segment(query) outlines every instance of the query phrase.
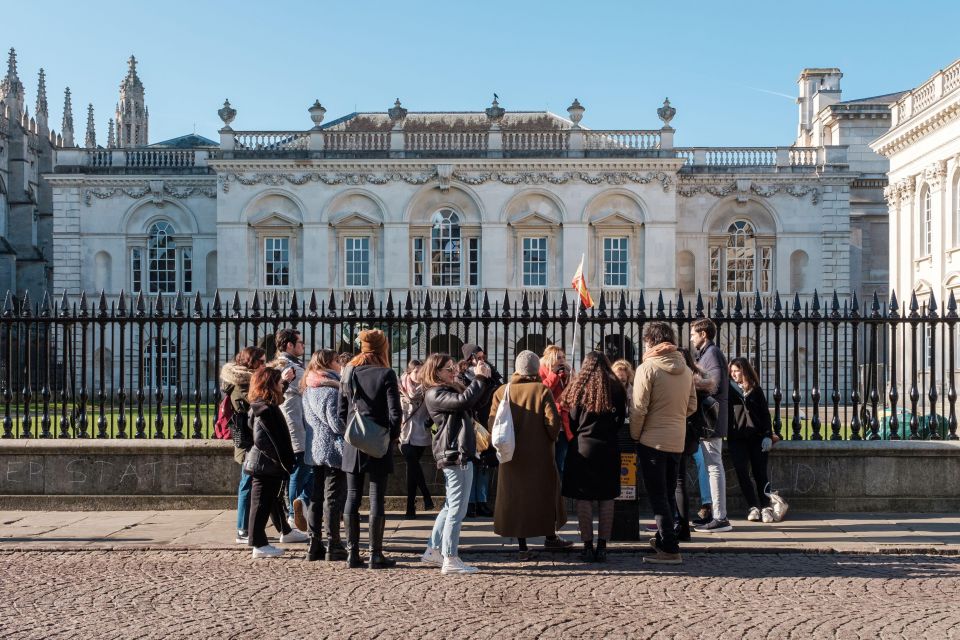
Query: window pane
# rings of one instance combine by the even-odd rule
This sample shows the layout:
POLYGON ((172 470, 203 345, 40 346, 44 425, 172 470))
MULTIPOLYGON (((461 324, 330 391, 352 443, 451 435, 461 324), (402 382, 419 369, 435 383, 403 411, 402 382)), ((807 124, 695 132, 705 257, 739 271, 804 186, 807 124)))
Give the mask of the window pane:
POLYGON ((270 287, 289 286, 289 238, 265 238, 264 261, 265 286, 270 287))
POLYGON ((142 289, 142 251, 139 247, 132 249, 131 257, 132 289, 134 293, 140 293, 142 289))
POLYGON ((186 294, 192 292, 192 248, 184 248, 181 253, 181 263, 183 278, 183 290, 186 294))
POLYGON ((731 293, 742 292, 750 292, 755 290, 755 244, 753 227, 748 221, 738 220, 731 224, 728 229, 727 247, 725 255, 726 261, 726 291, 731 293))
POLYGON ((176 292, 177 282, 176 245, 170 237, 173 231, 168 222, 157 222, 150 228, 147 251, 149 287, 149 293, 172 293, 176 292))
POLYGON ((627 286, 628 260, 628 237, 608 237, 603 239, 603 249, 604 261, 603 265, 604 281, 604 286, 613 287, 622 287, 627 286))
POLYGON ((424 286, 424 262, 425 258, 424 253, 424 238, 413 238, 413 282, 414 286, 424 286))
POLYGON ((369 237, 347 237, 345 241, 344 253, 346 270, 345 287, 369 287, 369 237))
POLYGON ((479 287, 480 253, 480 238, 470 238, 468 247, 468 286, 479 287))
POLYGON ((523 287, 545 287, 547 283, 547 239, 543 237, 527 237, 522 239, 523 281, 523 287))
POLYGON ((721 277, 720 268, 721 264, 720 259, 720 247, 711 247, 710 252, 710 290, 715 293, 719 291, 720 287, 721 277))
POLYGON ((432 218, 431 245, 431 278, 433 286, 452 287, 461 286, 461 231, 459 217, 454 211, 447 209, 436 212, 432 218))

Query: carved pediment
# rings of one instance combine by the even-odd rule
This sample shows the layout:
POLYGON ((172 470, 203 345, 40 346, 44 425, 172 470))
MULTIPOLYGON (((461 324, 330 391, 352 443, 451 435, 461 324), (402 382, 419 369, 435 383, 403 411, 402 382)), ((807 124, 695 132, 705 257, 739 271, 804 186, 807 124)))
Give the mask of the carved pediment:
POLYGON ((381 226, 381 221, 369 215, 355 211, 353 212, 347 212, 335 217, 331 222, 331 225, 337 227, 362 227, 381 226))
POLYGON ((546 226, 550 227, 559 225, 558 221, 538 211, 529 211, 516 215, 510 222, 511 226, 518 227, 542 227, 546 226))
POLYGON ((632 227, 637 225, 638 221, 619 211, 611 211, 600 214, 591 222, 595 226, 605 226, 632 227))
POLYGON ((296 227, 300 226, 300 222, 292 217, 276 211, 271 212, 267 211, 249 220, 249 225, 260 228, 283 228, 296 227))

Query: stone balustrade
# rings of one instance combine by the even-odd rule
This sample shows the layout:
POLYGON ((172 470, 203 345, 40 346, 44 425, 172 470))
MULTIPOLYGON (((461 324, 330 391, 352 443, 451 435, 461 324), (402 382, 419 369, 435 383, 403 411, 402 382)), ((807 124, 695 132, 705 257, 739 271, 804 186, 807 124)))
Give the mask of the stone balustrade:
POLYGON ((659 149, 661 144, 661 130, 588 130, 584 132, 586 150, 617 150, 640 149, 659 149))
POLYGON ((328 131, 322 133, 326 150, 336 152, 352 152, 356 151, 363 152, 388 151, 390 147, 390 137, 388 132, 362 131, 328 131))
POLYGON ((960 88, 960 60, 940 71, 918 87, 906 93, 891 107, 892 117, 892 128, 918 114, 936 102, 944 96, 960 88))
POLYGON ((462 131, 460 132, 404 132, 404 147, 405 151, 424 152, 485 152, 488 147, 488 132, 462 131))
POLYGON ((561 153, 568 150, 569 132, 562 130, 545 130, 541 131, 503 131, 503 146, 505 152, 556 152, 561 153))
POLYGON ((185 171, 192 173, 197 171, 206 172, 210 149, 170 149, 166 148, 108 149, 60 148, 56 150, 55 165, 59 167, 79 167, 86 171, 99 171, 131 173, 142 172, 152 173, 161 172, 175 173, 185 171))
POLYGON ((245 131, 233 133, 235 149, 239 150, 262 151, 292 151, 308 149, 309 133, 301 131, 245 131))
POLYGON ((705 167, 720 169, 765 168, 778 169, 791 167, 802 168, 810 168, 825 164, 846 164, 846 147, 832 147, 829 154, 825 152, 823 147, 686 147, 676 149, 676 156, 685 159, 687 166, 705 167))

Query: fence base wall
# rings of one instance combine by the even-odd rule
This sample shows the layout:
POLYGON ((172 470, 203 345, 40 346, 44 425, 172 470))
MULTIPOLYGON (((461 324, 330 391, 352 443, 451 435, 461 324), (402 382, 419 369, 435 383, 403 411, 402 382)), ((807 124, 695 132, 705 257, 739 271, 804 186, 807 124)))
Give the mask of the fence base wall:
MULTIPOLYGON (((110 510, 234 508, 239 471, 230 443, 204 440, 0 440, 0 510, 110 510)), ((770 479, 795 511, 822 512, 960 512, 960 443, 924 441, 874 442, 784 442, 777 444, 770 456, 770 479)), ((733 519, 742 518, 744 504, 731 462, 725 458, 729 510, 733 519)), ((398 454, 388 488, 388 496, 405 496, 405 461, 398 454)), ((421 461, 432 495, 443 497, 442 479, 428 452, 421 461)), ((695 469, 689 464, 691 504, 699 504, 695 469)), ((404 499, 390 498, 387 507, 396 511, 405 507, 404 499)), ((647 504, 641 481, 638 492, 641 513, 646 512, 647 504)))

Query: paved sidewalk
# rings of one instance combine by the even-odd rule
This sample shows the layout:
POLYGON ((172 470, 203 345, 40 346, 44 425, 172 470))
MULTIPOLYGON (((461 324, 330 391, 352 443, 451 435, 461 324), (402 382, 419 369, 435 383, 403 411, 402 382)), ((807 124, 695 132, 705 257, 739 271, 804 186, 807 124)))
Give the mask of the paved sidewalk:
MULTIPOLYGON (((960 516, 937 514, 791 514, 786 522, 775 524, 752 523, 733 519, 734 531, 722 534, 694 534, 692 542, 683 545, 684 552, 819 553, 924 553, 960 555, 960 516)), ((0 552, 18 549, 41 550, 69 550, 88 549, 217 550, 235 549, 235 511, 211 510, 207 511, 41 512, 21 511, 0 513, 0 552)), ((432 514, 423 514, 414 520, 405 520, 400 512, 388 515, 386 547, 394 553, 420 553, 429 536, 433 520, 432 514)), ((461 547, 464 553, 500 553, 514 549, 513 540, 501 538, 493 533, 492 520, 482 518, 466 520, 461 537, 461 547)), ((647 533, 642 532, 642 541, 611 543, 612 552, 645 550, 647 533)), ((575 522, 570 522, 562 531, 563 537, 578 541, 575 522)), ((280 546, 301 550, 305 544, 280 546)), ((534 546, 543 540, 531 539, 534 546)), ((268 535, 276 534, 268 525, 268 535)))

